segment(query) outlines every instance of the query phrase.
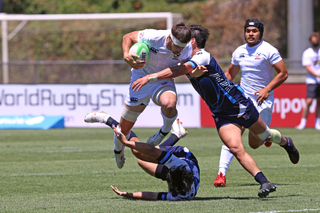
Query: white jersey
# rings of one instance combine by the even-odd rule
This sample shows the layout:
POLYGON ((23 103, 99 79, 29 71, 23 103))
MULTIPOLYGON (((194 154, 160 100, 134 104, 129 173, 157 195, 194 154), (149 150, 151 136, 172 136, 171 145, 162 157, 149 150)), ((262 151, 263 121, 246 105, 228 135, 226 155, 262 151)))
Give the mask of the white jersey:
MULTIPOLYGON (((320 49, 319 47, 317 51, 314 50, 310 47, 303 52, 302 61, 302 65, 304 66, 311 65, 311 67, 315 70, 317 74, 320 74, 320 49)), ((307 71, 306 83, 309 84, 319 84, 320 82, 320 78, 315 76, 308 72, 307 71)))
MULTIPOLYGON (((271 66, 282 60, 279 51, 267 42, 262 40, 257 46, 250 47, 246 44, 240 46, 233 52, 231 62, 234 65, 239 65, 242 72, 240 84, 246 93, 252 95, 256 91, 266 87, 273 79, 273 67, 271 66)), ((273 90, 268 94, 273 97, 273 90)))
POLYGON ((139 72, 140 77, 150 74, 158 72, 169 67, 175 66, 182 61, 187 59, 191 57, 192 51, 192 47, 189 41, 187 45, 179 54, 175 54, 171 51, 167 49, 166 45, 166 41, 171 32, 171 29, 167 30, 161 30, 147 29, 139 32, 138 38, 138 42, 144 42, 148 46, 149 50, 150 56, 144 67, 138 70, 132 69, 132 73, 139 72))

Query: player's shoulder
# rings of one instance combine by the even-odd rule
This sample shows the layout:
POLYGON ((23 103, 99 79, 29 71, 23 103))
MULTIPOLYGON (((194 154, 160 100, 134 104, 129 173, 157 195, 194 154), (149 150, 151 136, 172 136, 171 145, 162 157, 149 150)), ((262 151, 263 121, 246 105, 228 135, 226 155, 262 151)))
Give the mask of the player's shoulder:
POLYGON ((196 62, 197 65, 208 65, 210 61, 211 57, 212 58, 210 53, 208 52, 204 49, 202 49, 198 50, 192 57, 191 60, 195 62, 196 62))
POLYGON ((166 37, 170 34, 170 30, 164 30, 148 29, 144 29, 139 32, 139 35, 141 39, 145 38, 145 39, 147 38, 156 40, 160 38, 166 37))
POLYGON ((314 54, 314 50, 310 47, 306 49, 303 53, 304 54, 308 54, 309 55, 314 54))
POLYGON ((234 53, 237 53, 246 51, 247 47, 247 44, 245 44, 238 46, 234 51, 234 53))
POLYGON ((195 53, 195 56, 207 56, 211 54, 208 52, 203 48, 199 50, 195 53))
POLYGON ((274 52, 274 50, 278 51, 276 47, 275 47, 266 41, 262 40, 260 46, 262 48, 268 50, 273 50, 274 52))

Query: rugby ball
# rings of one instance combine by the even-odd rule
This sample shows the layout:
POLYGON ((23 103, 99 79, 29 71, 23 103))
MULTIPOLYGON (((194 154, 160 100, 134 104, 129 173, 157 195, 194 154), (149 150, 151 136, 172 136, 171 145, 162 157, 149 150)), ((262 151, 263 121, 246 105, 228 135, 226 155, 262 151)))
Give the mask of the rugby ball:
POLYGON ((141 42, 138 42, 133 45, 132 46, 129 51, 130 54, 135 54, 139 56, 139 58, 135 57, 135 59, 138 63, 138 61, 143 61, 144 59, 145 63, 149 58, 149 56, 150 56, 148 47, 145 43, 141 42))

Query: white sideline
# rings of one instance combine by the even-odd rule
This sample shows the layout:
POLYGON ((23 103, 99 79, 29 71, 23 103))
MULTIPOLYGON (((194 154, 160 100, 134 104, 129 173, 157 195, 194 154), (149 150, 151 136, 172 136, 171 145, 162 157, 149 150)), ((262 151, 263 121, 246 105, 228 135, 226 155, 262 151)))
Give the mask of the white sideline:
POLYGON ((316 211, 320 211, 320 209, 303 209, 301 210, 292 210, 278 211, 273 211, 259 212, 249 212, 252 213, 275 213, 290 212, 303 212, 316 211))

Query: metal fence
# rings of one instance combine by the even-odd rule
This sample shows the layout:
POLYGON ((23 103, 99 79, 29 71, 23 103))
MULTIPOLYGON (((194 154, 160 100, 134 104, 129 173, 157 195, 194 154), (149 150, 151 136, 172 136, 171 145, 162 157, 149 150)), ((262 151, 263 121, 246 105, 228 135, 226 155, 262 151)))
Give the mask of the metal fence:
MULTIPOLYGON (((92 60, 88 61, 12 61, 7 63, 9 70, 9 84, 80 84, 105 83, 114 84, 129 83, 131 76, 130 67, 122 60, 92 60)), ((294 70, 289 69, 289 78, 286 82, 295 83, 300 83, 304 82, 306 72, 303 68, 294 70)), ((230 60, 225 60, 221 59, 217 60, 222 69, 226 70, 230 64, 230 60)), ((300 59, 295 60, 283 59, 287 66, 289 68, 291 63, 297 63, 302 64, 300 59)), ((184 77, 178 77, 175 82, 182 83, 188 82, 188 79, 184 77)), ((3 72, 0 72, 1 79, 3 79, 3 72)), ((4 63, 0 62, 1 66, 4 63)))

